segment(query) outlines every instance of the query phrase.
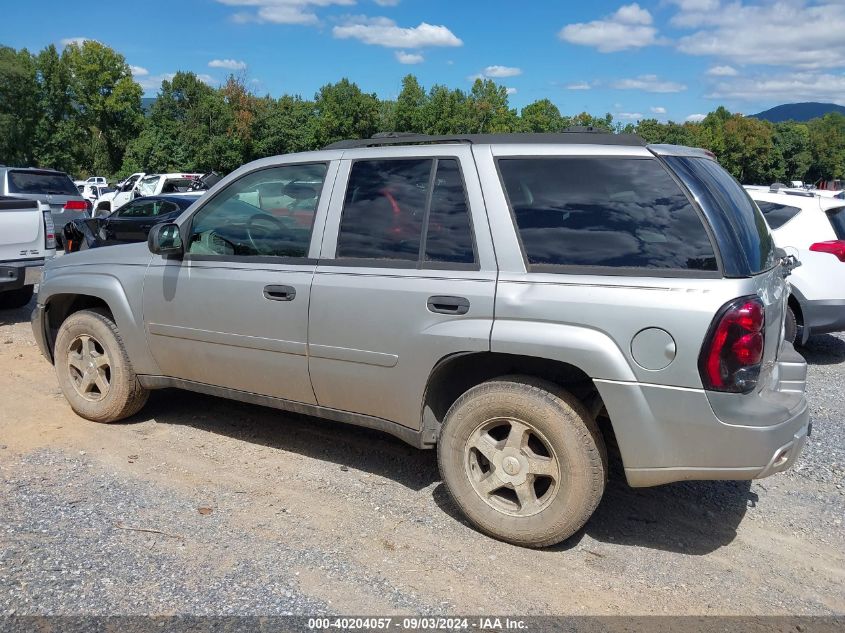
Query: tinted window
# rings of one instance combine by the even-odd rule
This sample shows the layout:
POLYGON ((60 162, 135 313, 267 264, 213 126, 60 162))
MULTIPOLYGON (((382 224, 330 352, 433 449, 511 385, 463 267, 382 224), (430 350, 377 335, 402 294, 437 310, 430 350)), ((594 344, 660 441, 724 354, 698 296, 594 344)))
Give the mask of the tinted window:
POLYGON ((562 157, 558 158, 504 159, 499 161, 500 170, 529 264, 717 271, 717 261, 705 227, 684 193, 661 164, 655 159, 562 157))
POLYGON ((765 218, 771 229, 777 229, 785 224, 802 210, 797 207, 789 206, 770 202, 760 201, 756 201, 765 218))
POLYGON ((433 159, 411 159, 407 160, 383 160, 357 161, 352 166, 346 194, 338 239, 337 257, 418 261, 420 245, 433 159))
POLYGON ((464 183, 457 160, 453 159, 439 159, 437 163, 437 168, 426 235, 425 260, 430 262, 473 263, 475 259, 470 218, 464 183))
POLYGON ((188 250, 191 254, 234 256, 306 257, 311 239, 312 227, 327 169, 325 163, 283 166, 252 172, 229 184, 217 194, 193 216, 188 250))
POLYGON ((8 187, 10 193, 32 194, 46 194, 78 196, 79 191, 67 174, 52 172, 26 171, 9 171, 8 176, 8 187))
POLYGON ((138 218, 151 217, 155 215, 156 202, 152 201, 134 201, 125 205, 116 212, 116 216, 123 218, 138 218))
POLYGON ((834 229, 836 235, 839 240, 845 240, 845 207, 839 207, 841 208, 831 209, 827 211, 828 216, 834 229))
POLYGON ((756 274, 773 267, 777 262, 771 234, 762 214, 739 183, 714 161, 709 159, 678 156, 667 156, 665 160, 695 196, 708 218, 719 241, 725 272, 729 276, 744 276, 756 274))

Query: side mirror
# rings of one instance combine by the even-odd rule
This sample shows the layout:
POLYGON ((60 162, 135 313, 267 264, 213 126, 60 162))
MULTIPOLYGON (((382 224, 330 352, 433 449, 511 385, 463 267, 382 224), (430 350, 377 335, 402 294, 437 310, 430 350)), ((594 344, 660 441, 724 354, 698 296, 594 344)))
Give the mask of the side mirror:
POLYGON ((179 226, 174 223, 161 223, 153 226, 149 233, 147 242, 149 250, 154 254, 165 256, 181 256, 184 251, 183 243, 181 237, 179 226))

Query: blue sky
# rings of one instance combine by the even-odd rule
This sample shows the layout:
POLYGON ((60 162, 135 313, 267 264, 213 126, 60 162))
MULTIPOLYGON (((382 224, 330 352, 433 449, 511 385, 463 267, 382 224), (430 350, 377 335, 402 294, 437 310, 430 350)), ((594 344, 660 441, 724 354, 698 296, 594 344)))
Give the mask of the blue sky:
POLYGON ((50 43, 60 46, 78 38, 94 38, 122 52, 148 95, 154 95, 161 79, 178 70, 192 70, 214 85, 233 72, 242 73, 258 94, 295 93, 311 98, 321 85, 347 77, 383 98, 396 97, 403 75, 414 72, 426 88, 435 83, 469 89, 474 76, 487 76, 510 88, 512 105, 518 107, 547 96, 566 114, 611 112, 618 121, 647 117, 684 121, 723 105, 748 114, 780 103, 813 100, 845 102, 845 0, 642 0, 637 3, 606 1, 526 0, 520 3, 501 0, 201 0, 127 2, 50 0, 7 3, 0 31, 0 43, 37 50, 50 43))

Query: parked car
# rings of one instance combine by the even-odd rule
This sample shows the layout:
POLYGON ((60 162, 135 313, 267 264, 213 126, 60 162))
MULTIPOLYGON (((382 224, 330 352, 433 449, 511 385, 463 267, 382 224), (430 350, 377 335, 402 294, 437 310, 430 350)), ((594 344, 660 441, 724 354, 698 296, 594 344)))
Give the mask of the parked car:
POLYGON ((169 194, 189 192, 195 180, 201 178, 204 174, 190 173, 170 173, 168 174, 147 174, 141 175, 133 182, 129 179, 111 195, 107 195, 100 198, 95 206, 94 217, 102 217, 119 208, 131 200, 141 196, 169 194))
POLYGON ((82 186, 81 195, 93 206, 99 198, 108 193, 115 191, 115 189, 104 185, 96 185, 88 184, 82 186))
POLYGON ((106 186, 108 185, 107 180, 105 177, 92 176, 84 180, 77 180, 73 181, 75 185, 97 185, 106 186))
POLYGON ((748 187, 749 192, 768 222, 777 245, 788 250, 792 248, 802 264, 791 276, 792 294, 790 298, 785 333, 788 340, 806 344, 811 334, 845 331, 845 202, 810 191, 748 187))
POLYGON ((41 272, 45 261, 54 256, 56 247, 55 232, 49 206, 45 203, 39 201, 9 197, 0 197, 0 309, 20 308, 28 304, 32 298, 34 285, 40 280, 41 272))
POLYGON ((759 208, 707 151, 672 146, 648 145, 636 136, 572 133, 554 135, 402 136, 336 143, 321 151, 268 158, 245 165, 222 180, 175 222, 154 225, 146 243, 96 248, 48 264, 32 320, 40 350, 55 364, 59 385, 75 412, 91 420, 113 423, 142 409, 150 389, 177 387, 382 430, 420 448, 436 448, 441 475, 457 506, 483 532, 518 545, 537 547, 559 542, 580 530, 601 500, 608 474, 607 446, 618 447, 629 485, 648 486, 689 479, 755 479, 782 471, 796 461, 810 431, 805 362, 782 337, 791 260, 777 250, 759 208))
POLYGON ((138 198, 128 203, 105 218, 94 218, 74 221, 64 227, 64 240, 66 253, 102 246, 145 241, 150 230, 155 223, 173 221, 194 202, 200 198, 199 194, 185 195, 153 196, 138 198))
POLYGON ((58 241, 60 246, 62 230, 67 222, 89 216, 88 206, 84 198, 80 195, 67 173, 46 169, 1 167, 0 172, 0 196, 8 196, 22 199, 37 200, 49 205, 58 241))

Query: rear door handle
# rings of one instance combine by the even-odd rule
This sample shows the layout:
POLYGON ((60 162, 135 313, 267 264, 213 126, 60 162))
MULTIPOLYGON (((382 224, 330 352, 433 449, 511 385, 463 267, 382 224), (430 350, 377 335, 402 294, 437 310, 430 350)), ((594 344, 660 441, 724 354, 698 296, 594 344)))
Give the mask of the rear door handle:
POLYGON ((428 310, 435 313, 439 313, 451 315, 463 315, 468 313, 470 307, 470 303, 466 298, 453 296, 430 296, 427 303, 428 310))
POLYGON ((283 285, 269 285, 264 287, 263 295, 266 299, 276 301, 293 301, 296 295, 295 287, 283 285))

